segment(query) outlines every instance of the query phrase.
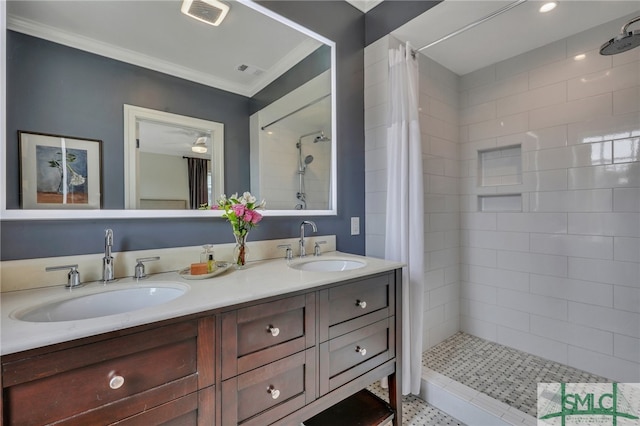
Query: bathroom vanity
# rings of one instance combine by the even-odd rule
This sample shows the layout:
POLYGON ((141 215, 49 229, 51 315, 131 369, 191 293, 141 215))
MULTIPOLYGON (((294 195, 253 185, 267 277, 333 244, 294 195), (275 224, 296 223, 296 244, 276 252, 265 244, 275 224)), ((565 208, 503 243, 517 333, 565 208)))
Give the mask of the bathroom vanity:
MULTIPOLYGON (((400 380, 401 330, 401 264, 350 255, 367 262, 364 268, 339 272, 310 272, 293 269, 282 259, 251 263, 246 270, 232 271, 208 280, 184 282, 190 288, 183 296, 162 305, 130 313, 76 321, 33 323, 17 320, 11 315, 41 291, 37 290, 3 294, 2 319, 3 342, 16 349, 22 344, 10 340, 22 336, 24 349, 2 353, 2 424, 116 424, 283 425, 298 425, 351 397, 378 379, 390 376, 390 404, 377 401, 396 425, 401 424, 400 380), (38 345, 52 337, 54 328, 68 330, 73 340, 55 337, 60 342, 38 345)), ((162 274, 157 280, 180 281, 177 273, 162 274)), ((376 411, 370 407, 359 408, 364 415, 376 411)))

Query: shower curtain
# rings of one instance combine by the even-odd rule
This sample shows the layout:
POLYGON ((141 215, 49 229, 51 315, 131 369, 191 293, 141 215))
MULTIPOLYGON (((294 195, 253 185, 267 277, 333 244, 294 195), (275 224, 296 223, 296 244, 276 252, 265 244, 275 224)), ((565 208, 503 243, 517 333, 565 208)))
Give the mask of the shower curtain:
POLYGON ((402 395, 420 393, 423 320, 424 276, 424 208, 422 155, 418 108, 418 69, 417 60, 412 57, 410 45, 389 50, 389 118, 387 132, 387 189, 385 255, 386 259, 403 262, 407 265, 403 270, 402 279, 403 297, 402 314, 403 330, 402 341, 403 345, 402 362, 402 395))
POLYGON ((190 209, 197 209, 202 205, 208 203, 208 186, 207 182, 208 166, 208 160, 199 158, 187 158, 189 179, 189 197, 190 209))

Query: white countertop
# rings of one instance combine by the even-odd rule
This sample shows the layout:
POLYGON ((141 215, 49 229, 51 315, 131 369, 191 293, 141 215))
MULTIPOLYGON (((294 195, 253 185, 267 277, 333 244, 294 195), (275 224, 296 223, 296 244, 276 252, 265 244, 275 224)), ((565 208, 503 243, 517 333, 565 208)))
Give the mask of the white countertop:
MULTIPOLYGON (((316 287, 341 281, 392 270, 403 266, 403 264, 369 257, 334 252, 325 254, 317 258, 310 256, 303 260, 354 259, 364 261, 367 265, 358 269, 336 272, 316 272, 302 271, 289 267, 284 259, 277 259, 249 262, 244 270, 231 269, 215 277, 201 280, 185 280, 176 272, 168 272, 154 275, 137 283, 131 276, 105 285, 101 282, 90 283, 80 288, 70 291, 61 286, 1 293, 0 310, 1 331, 0 338, 0 354, 3 355, 126 328, 229 306, 316 287), (95 293, 139 286, 157 286, 161 284, 187 287, 186 294, 166 303, 125 313, 75 321, 45 322, 27 322, 16 319, 13 314, 39 305, 95 293)), ((293 263, 300 262, 294 258, 293 263)))

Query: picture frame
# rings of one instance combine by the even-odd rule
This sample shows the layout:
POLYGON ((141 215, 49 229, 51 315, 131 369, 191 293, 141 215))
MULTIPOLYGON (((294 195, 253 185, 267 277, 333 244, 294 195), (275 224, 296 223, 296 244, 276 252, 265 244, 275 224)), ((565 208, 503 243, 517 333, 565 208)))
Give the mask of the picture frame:
POLYGON ((20 158, 20 197, 22 209, 102 209, 102 141, 100 140, 25 131, 18 131, 20 158))

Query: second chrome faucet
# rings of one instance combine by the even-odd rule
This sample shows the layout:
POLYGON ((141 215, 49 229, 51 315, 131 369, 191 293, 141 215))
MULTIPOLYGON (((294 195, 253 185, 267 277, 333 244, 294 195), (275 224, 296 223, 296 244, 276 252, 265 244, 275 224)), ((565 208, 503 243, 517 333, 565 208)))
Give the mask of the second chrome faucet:
POLYGON ((311 226, 314 233, 317 232, 317 228, 316 224, 312 221, 306 221, 306 220, 301 223, 300 228, 300 236, 299 245, 300 253, 300 257, 306 257, 305 240, 305 226, 307 225, 311 226))
POLYGON ((114 259, 112 255, 113 237, 113 231, 110 229, 106 229, 105 234, 105 250, 103 260, 103 272, 102 279, 105 283, 115 280, 114 271, 114 259))

